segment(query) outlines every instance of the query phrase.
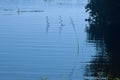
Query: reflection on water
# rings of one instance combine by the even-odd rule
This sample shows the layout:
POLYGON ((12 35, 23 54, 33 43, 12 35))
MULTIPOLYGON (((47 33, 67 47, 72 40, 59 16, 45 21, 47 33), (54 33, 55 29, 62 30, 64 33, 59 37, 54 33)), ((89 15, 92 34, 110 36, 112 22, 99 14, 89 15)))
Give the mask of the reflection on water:
POLYGON ((61 34, 64 26, 63 21, 61 16, 59 16, 59 23, 60 25, 59 30, 59 34, 61 34))
POLYGON ((70 16, 71 23, 76 37, 77 47, 77 55, 79 55, 79 41, 77 33, 75 26, 75 25, 72 18, 70 16))
MULTIPOLYGON (((98 80, 105 79, 108 74, 112 73, 112 71, 110 67, 111 54, 108 53, 108 47, 107 40, 105 40, 109 37, 104 37, 104 33, 103 28, 99 27, 102 25, 103 26, 107 23, 101 24, 101 20, 96 21, 93 17, 93 16, 89 19, 85 19, 89 16, 88 15, 85 11, 85 6, 87 2, 84 0, 12 0, 14 1, 8 0, 0 0, 0 79, 3 80, 91 80, 98 80), (85 27, 86 23, 90 27, 85 27), (88 24, 85 20, 89 21, 89 25, 88 24), (97 28, 94 26, 98 26, 97 28), (87 33, 85 31, 86 29, 87 33)), ((98 16, 96 18, 101 18, 102 17, 98 16)), ((119 67, 113 66, 117 69, 119 67)))
POLYGON ((108 66, 110 65, 109 61, 109 57, 106 51, 104 42, 101 40, 92 40, 95 42, 92 42, 96 44, 95 47, 96 45, 97 54, 93 56, 92 55, 92 60, 89 62, 88 63, 86 66, 86 70, 85 68, 86 71, 85 76, 90 77, 88 78, 92 78, 96 80, 98 79, 99 80, 103 79, 101 80, 106 80, 107 77, 106 77, 108 73, 109 69, 108 70, 109 67, 108 66))
POLYGON ((46 34, 48 34, 49 29, 50 25, 48 15, 46 18, 47 27, 46 28, 46 34))
POLYGON ((34 12, 43 12, 45 11, 39 10, 32 10, 26 11, 28 10, 20 10, 19 8, 17 12, 20 16, 20 13, 31 12, 29 13, 34 12))
POLYGON ((96 48, 97 52, 97 53, 94 57, 89 63, 91 63, 86 66, 86 76, 90 76, 94 77, 95 80, 96 76, 98 78, 101 80, 99 77, 108 78, 107 80, 118 80, 120 77, 120 61, 119 63, 120 55, 120 46, 120 29, 119 25, 120 21, 119 20, 120 16, 120 12, 118 12, 120 1, 106 0, 99 0, 101 1, 95 0, 89 0, 89 2, 87 6, 86 5, 86 10, 88 11, 90 15, 88 19, 85 20, 89 22, 89 27, 86 27, 86 30, 88 34, 88 42, 91 43, 95 43, 96 48))

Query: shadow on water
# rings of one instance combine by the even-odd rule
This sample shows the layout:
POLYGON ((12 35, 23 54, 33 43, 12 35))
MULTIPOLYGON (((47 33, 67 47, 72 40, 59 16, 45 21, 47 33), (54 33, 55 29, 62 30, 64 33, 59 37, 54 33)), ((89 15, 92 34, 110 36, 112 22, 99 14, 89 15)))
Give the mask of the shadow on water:
POLYGON ((95 43, 96 45, 97 54, 96 54, 86 67, 86 71, 85 75, 88 76, 90 76, 98 78, 101 80, 99 77, 105 77, 109 79, 107 80, 118 80, 115 78, 120 78, 120 45, 120 29, 119 25, 120 21, 120 11, 119 13, 120 5, 120 1, 116 0, 89 0, 88 4, 86 5, 86 9, 89 14, 90 15, 88 19, 85 20, 89 22, 89 27, 86 27, 86 30, 88 34, 88 42, 91 43, 95 43))

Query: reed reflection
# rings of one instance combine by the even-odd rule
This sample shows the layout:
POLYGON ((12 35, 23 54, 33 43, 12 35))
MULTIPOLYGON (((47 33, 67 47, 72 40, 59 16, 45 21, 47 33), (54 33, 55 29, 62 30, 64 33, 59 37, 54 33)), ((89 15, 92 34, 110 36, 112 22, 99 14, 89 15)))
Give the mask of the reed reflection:
POLYGON ((46 23, 47 25, 46 30, 46 34, 48 34, 49 29, 50 25, 49 18, 50 17, 46 16, 46 23))
POLYGON ((79 46, 80 48, 78 36, 75 26, 74 22, 71 16, 70 18, 71 24, 73 28, 73 30, 75 34, 77 45, 77 57, 79 54, 79 46))
POLYGON ((61 16, 59 16, 59 23, 60 25, 59 30, 59 34, 61 34, 64 26, 63 21, 61 16))
POLYGON ((96 48, 98 52, 96 54, 97 57, 93 58, 88 66, 86 66, 86 73, 90 74, 90 76, 100 76, 97 74, 101 71, 104 73, 102 73, 105 77, 110 78, 107 80, 113 80, 119 78, 120 78, 120 61, 119 63, 120 57, 120 34, 120 29, 119 25, 120 21, 120 12, 118 12, 120 8, 120 1, 106 0, 89 0, 88 5, 87 3, 86 9, 89 13, 90 15, 88 19, 85 20, 89 22, 89 27, 86 28, 86 30, 88 34, 88 41, 91 43, 96 43, 96 48), (107 77, 110 75, 111 75, 111 77, 107 77))

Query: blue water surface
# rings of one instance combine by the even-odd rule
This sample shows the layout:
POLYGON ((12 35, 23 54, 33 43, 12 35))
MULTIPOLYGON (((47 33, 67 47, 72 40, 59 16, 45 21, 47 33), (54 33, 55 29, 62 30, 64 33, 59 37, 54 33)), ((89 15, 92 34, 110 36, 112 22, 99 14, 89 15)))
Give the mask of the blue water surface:
POLYGON ((87 63, 91 60, 91 56, 92 56, 96 53, 95 44, 91 44, 86 42, 87 40, 87 35, 85 31, 86 26, 87 22, 85 22, 85 20, 88 16, 88 15, 85 11, 85 6, 87 2, 84 0, 70 0, 72 1, 66 0, 33 0, 0 0, 0 80, 84 80, 85 78, 84 74, 85 72, 85 67, 87 63))

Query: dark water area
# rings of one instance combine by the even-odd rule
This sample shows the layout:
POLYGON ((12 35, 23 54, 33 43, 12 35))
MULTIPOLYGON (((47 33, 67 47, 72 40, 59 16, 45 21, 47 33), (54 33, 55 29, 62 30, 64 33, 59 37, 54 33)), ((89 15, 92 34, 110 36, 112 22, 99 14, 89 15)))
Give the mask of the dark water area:
POLYGON ((86 74, 91 74, 89 75, 96 76, 97 76, 96 72, 103 72, 101 73, 105 76, 108 76, 109 79, 107 80, 117 80, 114 78, 120 78, 120 1, 118 0, 89 0, 89 1, 86 7, 87 12, 89 12, 89 18, 85 20, 88 21, 89 25, 89 27, 86 27, 86 30, 88 34, 88 42, 92 43, 96 43, 96 48, 98 52, 97 53, 96 57, 92 60, 90 65, 88 65, 86 69, 88 69, 90 69, 90 71, 91 72, 87 73, 87 70, 86 70, 86 74))

